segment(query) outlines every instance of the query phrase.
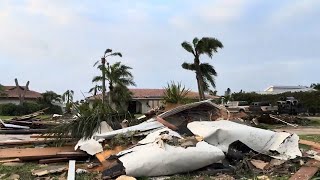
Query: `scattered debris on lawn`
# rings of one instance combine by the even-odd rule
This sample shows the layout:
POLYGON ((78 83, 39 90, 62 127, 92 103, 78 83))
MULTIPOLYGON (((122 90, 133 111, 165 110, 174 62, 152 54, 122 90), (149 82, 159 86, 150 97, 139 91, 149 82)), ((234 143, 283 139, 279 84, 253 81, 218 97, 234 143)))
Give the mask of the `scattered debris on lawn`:
MULTIPOLYGON (((114 129, 105 121, 101 121, 99 129, 89 138, 72 138, 66 133, 64 137, 54 135, 49 131, 58 125, 71 123, 76 120, 71 117, 66 117, 59 115, 55 115, 51 118, 44 120, 37 118, 44 111, 39 111, 28 115, 1 121, 0 138, 0 160, 1 166, 19 167, 29 162, 38 162, 42 167, 31 170, 34 177, 49 177, 53 174, 58 175, 62 174, 63 178, 74 179, 77 175, 96 173, 103 179, 133 180, 138 177, 150 177, 183 175, 187 173, 199 180, 201 175, 210 176, 215 176, 215 179, 238 179, 249 176, 254 176, 258 179, 270 179, 286 175, 292 179, 301 178, 309 179, 317 173, 319 168, 319 144, 315 142, 300 140, 297 135, 285 132, 278 132, 252 127, 260 123, 279 123, 294 126, 304 124, 285 115, 266 115, 234 114, 208 100, 179 106, 165 111, 161 109, 154 110, 135 120, 125 119, 121 121, 121 129, 114 129), (47 145, 58 139, 63 139, 67 143, 60 147, 51 147, 47 145), (314 150, 301 152, 298 143, 312 146, 314 150), (131 122, 140 122, 136 124, 131 122)), ((7 174, 2 177, 7 177, 11 174, 7 174)))

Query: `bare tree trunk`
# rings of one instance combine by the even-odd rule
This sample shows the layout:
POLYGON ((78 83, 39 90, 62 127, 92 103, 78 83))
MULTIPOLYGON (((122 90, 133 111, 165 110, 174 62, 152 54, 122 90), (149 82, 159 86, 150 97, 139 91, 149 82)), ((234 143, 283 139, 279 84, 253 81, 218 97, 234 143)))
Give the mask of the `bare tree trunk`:
POLYGON ((31 82, 27 81, 25 88, 23 92, 21 100, 23 105, 25 98, 25 96, 26 95, 28 88, 29 90, 29 83, 31 82))
POLYGON ((19 100, 20 106, 22 104, 21 93, 21 91, 17 78, 15 78, 15 82, 17 91, 19 96, 19 100))

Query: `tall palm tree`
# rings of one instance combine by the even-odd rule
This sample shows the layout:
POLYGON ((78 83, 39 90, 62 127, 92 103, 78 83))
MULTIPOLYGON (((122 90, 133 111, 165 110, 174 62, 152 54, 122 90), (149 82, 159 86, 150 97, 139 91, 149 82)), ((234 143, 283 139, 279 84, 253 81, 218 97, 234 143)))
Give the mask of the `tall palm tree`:
POLYGON ((62 98, 62 100, 68 104, 69 104, 73 101, 74 91, 72 90, 67 90, 67 91, 63 93, 62 98))
POLYGON ((89 93, 93 94, 95 97, 98 93, 98 92, 102 90, 102 86, 101 86, 97 84, 89 90, 89 93))
POLYGON ((69 113, 71 112, 72 103, 74 94, 74 91, 72 90, 67 90, 64 94, 63 92, 62 99, 65 103, 66 101, 66 112, 69 113))
POLYGON ((102 73, 101 79, 102 83, 102 104, 105 105, 106 86, 105 82, 106 80, 106 58, 110 56, 117 56, 122 57, 122 54, 119 52, 113 52, 112 54, 112 49, 106 49, 104 53, 103 57, 101 57, 101 61, 98 61, 94 64, 94 66, 98 65, 98 68, 102 73), (100 62, 100 64, 98 63, 100 62))
POLYGON ((203 37, 202 39, 194 38, 192 42, 192 44, 186 41, 181 44, 183 48, 194 56, 194 60, 193 63, 188 63, 184 62, 181 67, 188 70, 194 71, 196 75, 197 82, 199 94, 199 100, 203 100, 205 99, 204 92, 209 90, 209 86, 212 85, 211 86, 215 87, 214 75, 215 76, 217 76, 217 72, 215 70, 213 66, 207 63, 201 63, 200 60, 200 56, 202 55, 206 55, 212 58, 213 54, 217 52, 218 48, 223 48, 223 47, 222 43, 218 40, 214 38, 208 37, 203 37))
MULTIPOLYGON (((121 64, 121 62, 117 62, 111 65, 108 62, 108 68, 106 68, 104 74, 105 74, 105 78, 102 77, 104 76, 95 76, 92 81, 93 82, 108 81, 109 83, 109 103, 111 103, 113 94, 114 92, 115 86, 124 87, 131 85, 135 86, 136 85, 134 81, 133 80, 133 76, 131 72, 130 71, 132 68, 128 66, 121 64)), ((119 91, 118 88, 117 91, 119 91)))

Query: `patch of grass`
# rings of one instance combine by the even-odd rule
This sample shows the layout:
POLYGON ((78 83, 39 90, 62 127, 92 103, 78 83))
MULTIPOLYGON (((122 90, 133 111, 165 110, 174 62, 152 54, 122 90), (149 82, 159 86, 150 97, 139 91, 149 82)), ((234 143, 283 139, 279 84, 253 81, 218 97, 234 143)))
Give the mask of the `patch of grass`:
POLYGON ((298 136, 301 138, 299 139, 307 140, 320 143, 320 134, 315 134, 317 135, 313 134, 310 134, 312 135, 302 135, 298 136))
POLYGON ((96 176, 97 178, 97 174, 95 173, 84 173, 82 174, 76 174, 76 178, 74 179, 79 180, 91 180, 95 178, 96 176))
POLYGON ((27 163, 22 166, 18 167, 11 167, 0 165, 0 174, 6 174, 6 176, 2 178, 4 178, 4 179, 9 177, 12 174, 16 174, 20 175, 20 179, 27 180, 31 180, 35 178, 32 174, 31 172, 34 168, 35 169, 39 168, 39 165, 34 163, 27 163))

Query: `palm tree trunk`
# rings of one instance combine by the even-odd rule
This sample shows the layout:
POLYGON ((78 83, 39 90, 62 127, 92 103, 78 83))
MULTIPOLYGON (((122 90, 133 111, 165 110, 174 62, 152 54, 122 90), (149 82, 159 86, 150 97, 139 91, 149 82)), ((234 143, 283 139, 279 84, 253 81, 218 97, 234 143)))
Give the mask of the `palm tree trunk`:
POLYGON ((202 76, 200 68, 200 62, 199 57, 196 57, 194 61, 196 73, 196 77, 198 86, 199 96, 199 101, 201 101, 204 99, 203 95, 204 97, 203 87, 202 76))
POLYGON ((105 58, 101 58, 102 64, 102 102, 103 106, 105 105, 105 101, 106 87, 105 78, 106 80, 105 75, 106 77, 105 71, 106 67, 105 66, 105 58))

